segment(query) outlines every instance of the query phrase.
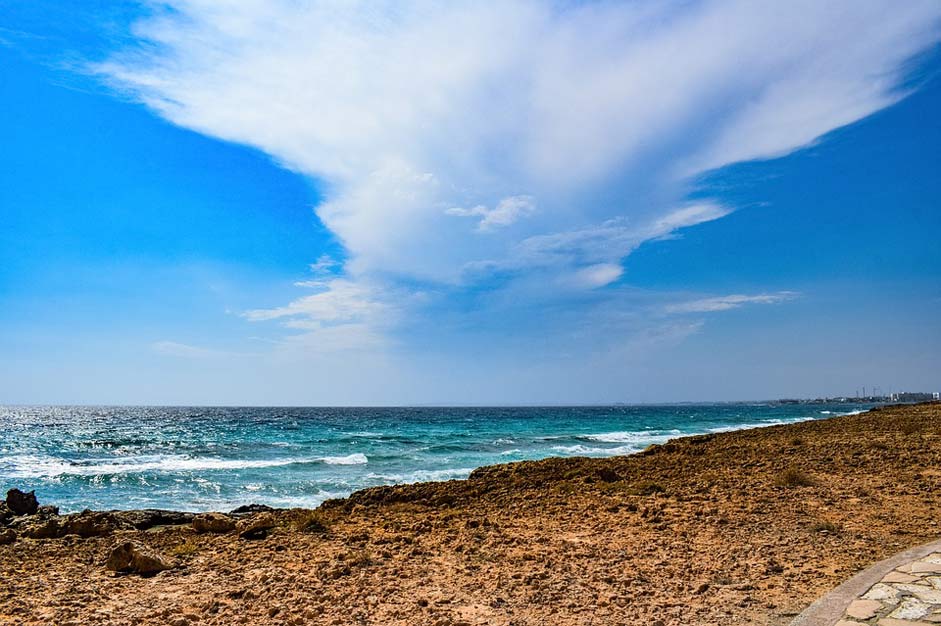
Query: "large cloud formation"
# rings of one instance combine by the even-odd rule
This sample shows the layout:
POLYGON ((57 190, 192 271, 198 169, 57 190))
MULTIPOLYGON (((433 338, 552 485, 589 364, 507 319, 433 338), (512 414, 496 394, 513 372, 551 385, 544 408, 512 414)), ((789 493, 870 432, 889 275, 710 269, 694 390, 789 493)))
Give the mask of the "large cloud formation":
MULTIPOLYGON (((315 210, 346 251, 346 259, 307 284, 318 292, 276 309, 247 313, 252 320, 284 319, 305 333, 328 332, 343 347, 346 336, 373 346, 404 307, 427 305, 438 294, 476 293, 481 286, 513 292, 513 302, 566 298, 579 303, 617 287, 624 259, 642 243, 723 216, 736 209, 716 201, 687 201, 698 175, 731 163, 784 155, 904 97, 900 84, 906 62, 938 39, 938 0, 881 1, 617 1, 556 2, 528 0, 430 2, 422 1, 169 0, 135 28, 141 44, 97 66, 98 71, 171 122, 218 138, 255 146, 295 171, 323 180, 328 199, 315 210)), ((715 302, 774 303, 791 297, 760 294, 715 302)), ((686 312, 730 308, 674 305, 660 311, 686 312)))

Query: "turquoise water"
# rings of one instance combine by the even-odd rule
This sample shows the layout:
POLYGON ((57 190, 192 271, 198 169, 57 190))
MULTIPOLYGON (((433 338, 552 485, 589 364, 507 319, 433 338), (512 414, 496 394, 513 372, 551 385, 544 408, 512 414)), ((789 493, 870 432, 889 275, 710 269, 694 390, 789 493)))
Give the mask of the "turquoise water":
POLYGON ((181 510, 226 510, 252 502, 284 507, 299 506, 314 507, 327 498, 343 496, 368 486, 466 477, 474 468, 491 464, 556 456, 605 456, 629 454, 678 436, 817 419, 865 409, 869 406, 828 405, 725 404, 714 405, 490 408, 209 408, 135 407, 0 407, 0 488, 36 489, 41 502, 59 504, 63 512, 84 509, 167 508, 181 510))

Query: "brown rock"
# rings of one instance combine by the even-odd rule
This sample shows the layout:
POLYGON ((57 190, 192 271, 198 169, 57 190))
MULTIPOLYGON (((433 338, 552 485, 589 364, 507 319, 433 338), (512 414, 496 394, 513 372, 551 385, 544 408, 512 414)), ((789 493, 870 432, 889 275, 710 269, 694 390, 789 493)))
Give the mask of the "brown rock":
POLYGON ((86 510, 78 514, 67 516, 63 525, 63 534, 72 534, 84 537, 93 537, 104 536, 110 534, 114 531, 123 527, 113 514, 106 512, 95 512, 86 510))
POLYGON ((106 568, 113 571, 124 573, 133 573, 143 575, 151 575, 172 568, 170 562, 161 555, 147 547, 137 542, 126 542, 118 545, 113 549, 106 563, 106 568))
POLYGON ((17 536, 16 532, 11 529, 4 529, 0 531, 0 545, 7 545, 12 543, 16 540, 17 536))
POLYGON ((15 488, 8 490, 6 498, 6 505, 14 515, 32 515, 36 513, 39 507, 38 501, 35 495, 35 491, 25 492, 15 488))
POLYGON ((61 537, 64 534, 60 518, 56 517, 40 518, 29 522, 22 526, 21 534, 26 537, 37 539, 49 539, 61 537))
POLYGON ((116 511, 112 512, 116 518, 126 525, 132 526, 139 530, 146 530, 158 526, 168 526, 190 524, 194 517, 194 513, 181 512, 156 509, 144 509, 142 510, 116 511))
POLYGON ((219 513, 205 513, 194 516, 192 523, 193 529, 200 533, 226 533, 235 529, 236 525, 234 521, 229 516, 219 513))
POLYGON ((239 537, 248 540, 258 540, 266 538, 270 530, 276 526, 274 517, 270 514, 262 514, 248 519, 239 525, 239 537))

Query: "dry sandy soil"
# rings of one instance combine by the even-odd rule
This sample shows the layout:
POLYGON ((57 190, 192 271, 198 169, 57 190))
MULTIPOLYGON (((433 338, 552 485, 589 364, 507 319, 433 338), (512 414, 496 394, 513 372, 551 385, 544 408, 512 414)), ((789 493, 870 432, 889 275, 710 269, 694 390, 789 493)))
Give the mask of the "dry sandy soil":
POLYGON ((101 537, 19 538, 0 548, 0 624, 338 624, 519 625, 622 624, 783 625, 818 596, 862 568, 899 550, 941 537, 941 404, 889 408, 827 420, 675 440, 639 455, 608 459, 555 459, 481 468, 467 480, 370 489, 312 511, 280 511, 273 514, 274 527, 265 539, 247 541, 234 532, 200 535, 187 525, 111 531, 101 537), (132 538, 165 555, 175 567, 151 577, 115 574, 104 567, 113 546, 132 538))

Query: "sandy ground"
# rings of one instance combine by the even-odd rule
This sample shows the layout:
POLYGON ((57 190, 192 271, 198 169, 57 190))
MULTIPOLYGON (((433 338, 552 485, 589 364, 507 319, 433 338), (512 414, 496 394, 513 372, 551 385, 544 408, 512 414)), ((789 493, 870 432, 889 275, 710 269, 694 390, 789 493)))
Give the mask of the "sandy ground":
POLYGON ((467 480, 370 489, 312 511, 275 512, 272 530, 265 540, 245 540, 235 532, 199 535, 189 526, 158 527, 146 531, 120 530, 93 538, 19 539, 0 548, 0 624, 173 624, 338 624, 519 625, 622 624, 783 625, 817 597, 858 570, 899 550, 941 537, 941 404, 891 408, 828 420, 675 440, 636 456, 607 459, 554 459, 482 468, 467 480), (151 577, 115 574, 103 567, 113 546, 131 538, 163 554, 175 567, 151 577))

